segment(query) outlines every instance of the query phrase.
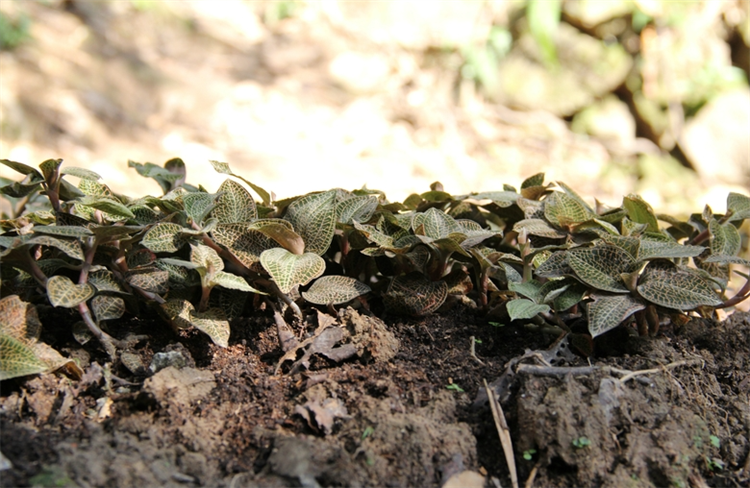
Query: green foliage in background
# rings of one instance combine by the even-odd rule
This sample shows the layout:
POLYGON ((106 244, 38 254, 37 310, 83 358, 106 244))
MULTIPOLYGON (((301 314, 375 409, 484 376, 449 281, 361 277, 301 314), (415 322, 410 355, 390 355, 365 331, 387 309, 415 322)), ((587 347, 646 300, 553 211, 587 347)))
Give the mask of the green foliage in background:
POLYGON ((0 194, 12 198, 13 213, 0 219, 0 257, 2 261, 2 299, 0 303, 0 379, 66 368, 73 374, 81 374, 74 364, 37 340, 41 326, 34 303, 77 310, 83 323, 73 326, 76 338, 83 342, 93 335, 114 359, 123 345, 106 325, 126 314, 157 313, 176 330, 194 328, 208 335, 217 346, 228 347, 232 321, 262 304, 301 319, 305 308, 361 301, 388 313, 419 317, 439 310, 450 302, 470 300, 488 318, 555 327, 565 334, 578 319, 585 318, 589 331, 575 333, 592 339, 622 324, 635 323, 641 335, 656 334, 663 316, 677 320, 688 312, 730 307, 750 297, 750 281, 732 297, 723 296, 733 265, 750 265, 750 260, 738 257, 742 245, 738 229, 750 215, 750 196, 730 193, 725 214, 714 214, 709 207, 685 221, 656 213, 639 195, 626 195, 619 207, 591 206, 565 183, 545 183, 543 173, 526 178, 519 189, 508 185, 497 191, 452 196, 436 181, 427 192, 411 195, 402 202, 389 202, 382 191, 332 189, 278 201, 267 190, 234 174, 227 163, 211 162, 219 173, 230 175, 215 193, 186 183, 186 167, 180 159, 172 159, 162 166, 129 162, 142 176, 156 179, 164 194, 134 198, 113 193, 93 171, 63 167, 60 159, 43 161, 38 169, 8 159, 0 161, 23 177, 0 188, 0 194), (80 179, 76 186, 68 181, 68 176, 80 179))
POLYGON ((28 16, 22 15, 14 17, 0 10, 0 51, 14 49, 31 39, 30 30, 30 20, 28 16))

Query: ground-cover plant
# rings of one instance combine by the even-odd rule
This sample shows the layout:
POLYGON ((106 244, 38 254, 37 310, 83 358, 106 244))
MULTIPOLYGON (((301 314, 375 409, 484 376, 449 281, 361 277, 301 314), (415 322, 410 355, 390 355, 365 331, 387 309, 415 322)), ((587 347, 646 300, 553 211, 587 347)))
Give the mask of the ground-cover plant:
POLYGON ((627 195, 619 207, 591 206, 564 183, 545 184, 543 173, 524 180, 519 191, 509 185, 498 191, 451 196, 438 182, 427 192, 391 203, 381 191, 333 189, 278 201, 265 189, 233 173, 227 163, 211 162, 215 170, 228 176, 215 193, 186 183, 185 163, 176 158, 163 165, 129 163, 140 175, 157 180, 164 193, 160 196, 130 197, 113 193, 93 171, 62 167, 62 160, 47 160, 36 168, 8 160, 0 161, 24 177, 0 188, 11 203, 11 214, 0 219, 0 257, 2 261, 2 300, 0 308, 0 370, 3 378, 48 371, 70 363, 36 342, 39 328, 35 305, 75 308, 82 319, 71 331, 80 342, 94 335, 114 360, 123 345, 106 321, 146 311, 159 314, 175 329, 195 328, 207 334, 216 345, 227 347, 233 321, 251 307, 270 306, 288 320, 299 320, 308 306, 333 307, 355 301, 381 312, 417 316, 431 313, 458 300, 471 302, 495 322, 527 321, 564 334, 572 323, 585 318, 590 338, 634 321, 640 334, 657 334, 661 319, 733 306, 750 296, 750 280, 731 299, 724 296, 732 266, 750 264, 740 256, 742 242, 739 228, 750 215, 750 197, 734 193, 728 196, 726 214, 716 215, 708 208, 684 221, 657 213, 637 195, 627 195), (67 177, 80 179, 74 186, 67 177))

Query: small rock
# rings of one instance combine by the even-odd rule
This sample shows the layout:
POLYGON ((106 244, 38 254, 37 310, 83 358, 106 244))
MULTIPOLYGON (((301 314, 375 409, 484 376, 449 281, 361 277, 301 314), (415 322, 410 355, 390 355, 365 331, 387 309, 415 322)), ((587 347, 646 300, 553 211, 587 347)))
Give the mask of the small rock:
POLYGON ((13 466, 9 459, 2 454, 2 452, 0 452, 0 471, 8 470, 13 468, 13 466))
POLYGON ((375 53, 361 53, 349 51, 340 54, 332 60, 329 66, 329 73, 333 80, 351 93, 363 95, 375 93, 384 87, 389 77, 391 70, 390 62, 385 56, 375 53))
POLYGON ((476 472, 467 470, 452 476, 442 485, 442 488, 483 488, 485 485, 485 477, 476 472))
POLYGON ((181 344, 171 344, 166 347, 164 351, 155 354, 149 367, 149 369, 153 374, 167 367, 171 366, 180 369, 187 367, 194 367, 195 363, 188 350, 181 344))
POLYGON ((204 397, 216 386, 215 377, 211 372, 188 367, 178 370, 170 365, 145 381, 143 387, 144 392, 151 395, 160 403, 168 402, 183 405, 187 405, 204 397))
POLYGON ((680 137, 680 146, 700 176, 714 183, 730 184, 750 187, 750 89, 740 89, 721 94, 707 103, 692 120, 688 121, 680 137))

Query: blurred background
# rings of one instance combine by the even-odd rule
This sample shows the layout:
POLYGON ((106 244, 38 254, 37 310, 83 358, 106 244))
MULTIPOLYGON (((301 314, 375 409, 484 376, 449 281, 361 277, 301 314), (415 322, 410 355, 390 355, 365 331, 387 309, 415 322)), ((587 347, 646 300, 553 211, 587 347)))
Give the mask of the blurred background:
MULTIPOLYGON (((225 177, 212 170, 208 159, 229 162, 233 170, 282 198, 332 187, 381 189, 394 201, 427 189, 437 179, 453 194, 500 189, 504 183, 518 186, 525 177, 544 170, 549 180, 564 180, 585 196, 618 206, 624 193, 638 192, 660 212, 685 216, 710 204, 715 212, 724 212, 727 191, 747 193, 750 186, 750 13, 748 0, 667 1, 649 0, 388 1, 378 2, 332 0, 286 1, 204 0, 158 1, 0 0, 0 156, 35 166, 44 159, 62 157, 68 165, 94 169, 114 191, 134 196, 161 193, 157 185, 126 166, 129 159, 160 164, 178 155, 188 166, 188 181, 214 191, 225 177)), ((0 176, 16 178, 3 166, 0 176)))

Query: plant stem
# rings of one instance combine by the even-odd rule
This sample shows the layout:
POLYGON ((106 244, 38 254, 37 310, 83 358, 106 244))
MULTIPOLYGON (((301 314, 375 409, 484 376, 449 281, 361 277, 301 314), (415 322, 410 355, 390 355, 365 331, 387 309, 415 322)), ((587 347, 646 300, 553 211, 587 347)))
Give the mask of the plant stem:
POLYGON ((104 347, 110 357, 113 361, 116 360, 116 345, 120 345, 120 341, 116 340, 108 334, 101 330, 94 320, 90 310, 86 303, 87 302, 81 302, 78 306, 78 310, 84 322, 88 327, 89 329, 104 347))

